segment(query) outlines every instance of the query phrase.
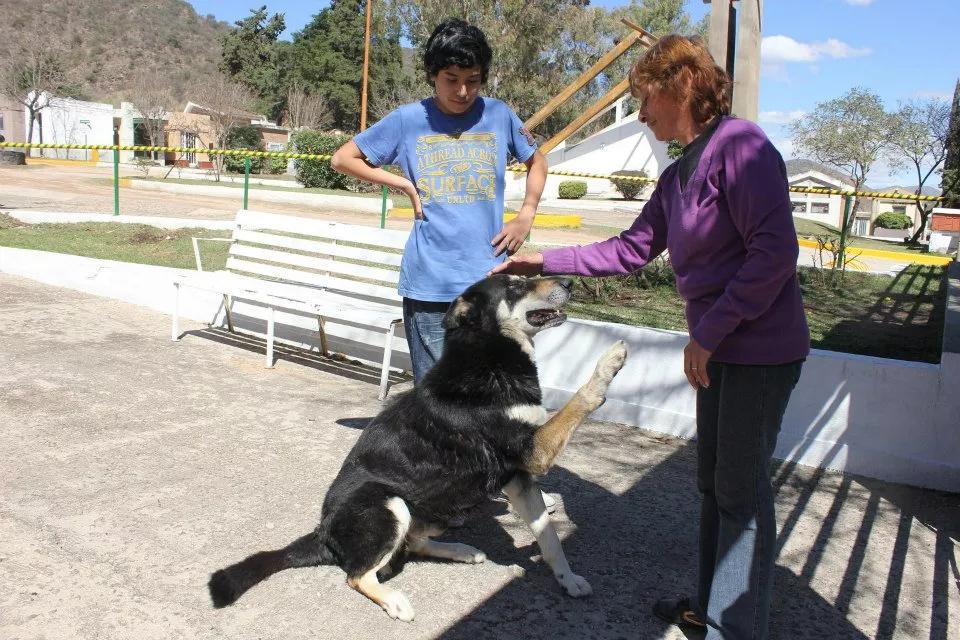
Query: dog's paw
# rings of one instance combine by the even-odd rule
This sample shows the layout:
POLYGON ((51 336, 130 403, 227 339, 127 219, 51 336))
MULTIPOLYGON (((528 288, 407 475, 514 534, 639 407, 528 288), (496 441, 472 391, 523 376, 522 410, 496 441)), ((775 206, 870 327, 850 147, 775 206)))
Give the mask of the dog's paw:
POLYGON ((485 553, 476 548, 466 544, 458 543, 453 543, 457 545, 451 558, 453 561, 471 564, 477 564, 485 562, 486 557, 485 553))
POLYGON ((386 597, 382 603, 382 607, 391 618, 406 622, 414 621, 415 611, 407 598, 402 592, 396 591, 391 591, 386 597))
POLYGON ((619 340, 606 350, 599 360, 594 373, 594 377, 600 381, 609 384, 624 365, 627 355, 626 345, 624 341, 619 340))
POLYGON ((578 575, 571 573, 555 576, 568 595, 575 598, 588 596, 592 594, 592 588, 586 579, 578 575))

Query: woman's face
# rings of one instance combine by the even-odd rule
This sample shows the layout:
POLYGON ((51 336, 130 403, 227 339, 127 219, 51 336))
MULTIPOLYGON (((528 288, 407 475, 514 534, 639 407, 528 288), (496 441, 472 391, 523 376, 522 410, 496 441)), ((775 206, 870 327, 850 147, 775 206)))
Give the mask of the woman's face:
POLYGON ((436 75, 430 77, 434 84, 436 104, 441 111, 449 115, 460 115, 466 113, 471 107, 477 98, 482 84, 482 71, 480 66, 465 68, 457 66, 452 66, 441 69, 436 75))
POLYGON ((650 128, 657 140, 664 142, 676 139, 680 136, 678 125, 684 112, 684 106, 675 98, 671 95, 663 92, 656 92, 647 90, 639 95, 640 107, 638 114, 639 120, 650 128))

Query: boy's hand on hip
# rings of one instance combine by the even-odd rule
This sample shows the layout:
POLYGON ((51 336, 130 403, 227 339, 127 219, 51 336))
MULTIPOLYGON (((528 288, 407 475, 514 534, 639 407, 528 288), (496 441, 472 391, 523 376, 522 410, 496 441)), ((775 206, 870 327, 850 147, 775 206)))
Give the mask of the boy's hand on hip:
POLYGON ((420 220, 424 219, 422 205, 418 191, 416 187, 411 181, 407 180, 405 185, 402 188, 403 192, 410 199, 414 214, 415 219, 420 220))
POLYGON ((514 254, 521 247, 528 237, 533 221, 535 214, 535 210, 526 210, 526 208, 521 208, 521 210, 515 218, 504 224, 502 230, 493 238, 491 245, 495 247, 495 255, 499 256, 505 251, 510 255, 514 254))

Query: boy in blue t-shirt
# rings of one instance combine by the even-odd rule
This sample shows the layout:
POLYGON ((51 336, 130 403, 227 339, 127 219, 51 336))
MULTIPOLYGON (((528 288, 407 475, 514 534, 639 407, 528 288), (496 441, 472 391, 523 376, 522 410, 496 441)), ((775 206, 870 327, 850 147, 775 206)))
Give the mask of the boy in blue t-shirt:
POLYGON ((402 190, 413 203, 415 222, 402 258, 399 292, 404 298, 404 321, 415 381, 419 382, 442 354, 444 335, 443 318, 451 302, 470 285, 480 280, 509 253, 517 252, 529 233, 544 186, 547 167, 545 158, 536 150, 535 141, 512 110, 500 100, 478 96, 488 76, 492 54, 482 30, 458 19, 448 19, 436 27, 426 45, 424 65, 435 96, 399 107, 339 149, 332 158, 333 169, 358 178, 402 190), (528 166, 524 201, 516 218, 503 224, 505 172, 511 156, 528 166), (388 164, 399 164, 404 175, 394 175, 379 167, 388 164))

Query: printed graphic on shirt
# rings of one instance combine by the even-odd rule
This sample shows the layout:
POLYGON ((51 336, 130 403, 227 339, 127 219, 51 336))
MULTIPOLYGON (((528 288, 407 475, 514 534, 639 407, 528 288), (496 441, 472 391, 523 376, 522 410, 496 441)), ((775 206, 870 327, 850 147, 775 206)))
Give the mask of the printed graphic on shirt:
POLYGON ((432 202, 451 204, 467 204, 483 201, 496 201, 497 133, 485 133, 464 133, 456 137, 444 134, 423 135, 418 137, 416 147, 417 185, 423 205, 432 202))

